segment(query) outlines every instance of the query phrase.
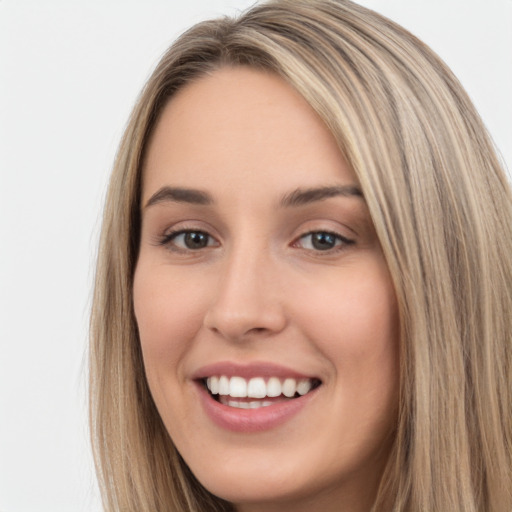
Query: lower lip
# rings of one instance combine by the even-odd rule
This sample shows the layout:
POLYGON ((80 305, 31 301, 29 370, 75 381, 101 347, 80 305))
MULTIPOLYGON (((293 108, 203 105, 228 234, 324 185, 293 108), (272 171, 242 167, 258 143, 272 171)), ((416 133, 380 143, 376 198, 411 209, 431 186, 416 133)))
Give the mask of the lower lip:
POLYGON ((246 433, 267 431, 277 427, 285 423, 290 420, 302 410, 311 400, 316 394, 318 388, 300 397, 280 402, 267 406, 254 409, 244 409, 232 407, 222 404, 214 399, 204 387, 202 383, 198 382, 197 386, 202 404, 209 418, 217 425, 227 430, 246 433))

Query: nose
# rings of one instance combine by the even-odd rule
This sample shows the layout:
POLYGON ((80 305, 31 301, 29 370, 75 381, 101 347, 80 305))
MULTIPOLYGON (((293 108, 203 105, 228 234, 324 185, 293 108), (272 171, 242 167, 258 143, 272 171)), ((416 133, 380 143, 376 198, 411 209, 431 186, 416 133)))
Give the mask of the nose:
POLYGON ((242 341, 257 337, 271 336, 283 330, 286 324, 286 318, 282 296, 279 292, 279 286, 276 266, 271 260, 268 254, 240 249, 222 262, 213 299, 204 317, 204 324, 206 328, 231 341, 242 341))

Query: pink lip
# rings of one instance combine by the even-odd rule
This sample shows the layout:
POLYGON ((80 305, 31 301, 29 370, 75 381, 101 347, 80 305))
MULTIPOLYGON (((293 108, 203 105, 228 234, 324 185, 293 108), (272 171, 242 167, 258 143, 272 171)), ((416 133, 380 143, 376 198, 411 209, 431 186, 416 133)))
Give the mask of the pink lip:
POLYGON ((201 382, 196 381, 197 388, 200 398, 201 403, 207 415, 217 426, 230 431, 244 433, 250 433, 266 431, 278 427, 291 419, 301 411, 317 394, 318 388, 311 391, 307 394, 303 396, 256 409, 240 409, 224 405, 217 401, 210 395, 201 382))
POLYGON ((226 377, 239 376, 248 379, 255 377, 263 377, 294 378, 298 379, 305 378, 316 378, 313 376, 304 374, 283 366, 272 363, 264 362, 255 362, 248 364, 243 364, 232 362, 224 361, 207 365, 200 368, 192 374, 192 379, 196 380, 206 378, 210 376, 228 376, 226 377))
POLYGON ((205 388, 202 380, 210 376, 238 376, 248 379, 256 377, 301 378, 315 378, 282 366, 271 363, 252 363, 248 365, 230 362, 219 362, 202 367, 194 373, 192 377, 203 408, 210 420, 218 426, 229 431, 244 433, 250 433, 266 431, 276 428, 290 420, 309 404, 312 399, 317 395, 318 388, 314 389, 305 395, 297 398, 281 401, 271 405, 254 409, 242 409, 224 405, 214 399, 205 388))

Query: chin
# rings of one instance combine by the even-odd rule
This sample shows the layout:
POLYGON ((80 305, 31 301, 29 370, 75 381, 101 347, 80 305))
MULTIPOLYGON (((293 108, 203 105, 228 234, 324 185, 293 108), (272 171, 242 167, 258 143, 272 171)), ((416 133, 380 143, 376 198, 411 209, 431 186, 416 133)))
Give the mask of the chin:
POLYGON ((224 500, 234 504, 283 503, 304 499, 307 495, 316 493, 311 482, 303 482, 277 472, 263 474, 263 471, 248 470, 244 471, 235 471, 223 471, 200 478, 201 484, 212 494, 224 500))

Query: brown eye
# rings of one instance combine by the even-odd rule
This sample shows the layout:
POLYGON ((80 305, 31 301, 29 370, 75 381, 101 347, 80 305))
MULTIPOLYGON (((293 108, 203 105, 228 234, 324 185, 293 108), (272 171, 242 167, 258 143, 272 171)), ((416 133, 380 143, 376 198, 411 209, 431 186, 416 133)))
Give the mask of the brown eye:
POLYGON ((318 250, 327 250, 331 249, 335 247, 338 240, 333 234, 329 233, 324 233, 320 232, 318 233, 314 233, 311 235, 311 243, 314 248, 318 250))
POLYGON ((304 249, 319 251, 328 251, 337 249, 354 243, 354 241, 335 233, 323 231, 309 232, 298 239, 297 245, 304 249))
POLYGON ((188 232, 184 234, 183 241, 185 246, 189 249, 200 249, 208 246, 209 239, 209 235, 205 233, 201 232, 188 232))
POLYGON ((172 249, 181 250, 190 250, 194 251, 217 245, 216 240, 206 232, 197 230, 182 230, 177 232, 169 234, 162 241, 162 245, 168 246, 172 249))

